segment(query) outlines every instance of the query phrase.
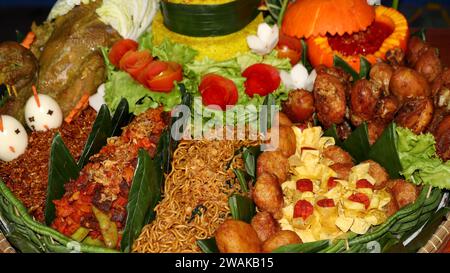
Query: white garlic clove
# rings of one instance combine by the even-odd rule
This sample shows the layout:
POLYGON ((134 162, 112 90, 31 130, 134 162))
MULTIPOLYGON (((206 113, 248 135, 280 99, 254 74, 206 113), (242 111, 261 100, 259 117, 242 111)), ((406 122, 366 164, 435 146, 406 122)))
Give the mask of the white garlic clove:
POLYGON ((63 119, 63 114, 61 109, 57 102, 54 99, 47 95, 42 94, 38 94, 37 98, 34 96, 30 98, 27 102, 25 106, 25 116, 26 122, 29 128, 34 131, 46 131, 52 129, 58 128, 61 126, 63 119))
POLYGON ((5 115, 1 115, 0 118, 0 160, 8 162, 18 158, 18 157, 24 153, 28 145, 28 136, 25 129, 21 123, 13 117, 5 115))

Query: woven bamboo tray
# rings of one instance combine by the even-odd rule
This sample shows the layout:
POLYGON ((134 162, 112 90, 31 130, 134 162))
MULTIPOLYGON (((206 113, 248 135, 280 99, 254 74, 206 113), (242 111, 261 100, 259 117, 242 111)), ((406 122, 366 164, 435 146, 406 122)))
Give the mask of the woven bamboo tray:
POLYGON ((5 236, 0 232, 0 253, 15 253, 15 251, 9 243, 5 236))
POLYGON ((440 251, 450 239, 450 213, 448 213, 447 216, 447 221, 443 222, 438 228, 426 245, 419 250, 418 253, 435 253, 440 251))

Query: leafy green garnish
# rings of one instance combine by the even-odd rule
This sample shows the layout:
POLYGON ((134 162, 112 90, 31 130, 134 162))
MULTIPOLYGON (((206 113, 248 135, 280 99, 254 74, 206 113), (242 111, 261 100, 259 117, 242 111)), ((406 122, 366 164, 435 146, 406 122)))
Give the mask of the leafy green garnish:
POLYGON ((80 169, 76 163, 70 152, 64 143, 59 133, 57 133, 53 140, 50 155, 49 170, 47 194, 45 210, 45 221, 47 225, 51 225, 51 224, 55 218, 56 209, 53 200, 61 199, 65 192, 64 185, 72 179, 77 179, 79 175, 80 169))
POLYGON ((353 131, 353 133, 344 141, 342 145, 345 150, 350 153, 350 154, 356 161, 358 163, 368 159, 369 155, 370 145, 368 139, 368 133, 367 124, 363 122, 363 124, 353 131))
POLYGON ((251 199, 247 197, 236 194, 235 194, 230 197, 228 201, 233 219, 238 220, 244 221, 248 223, 250 223, 253 217, 256 213, 256 209, 255 205, 251 199))
POLYGON ((214 237, 211 238, 202 240, 198 240, 197 243, 197 244, 203 252, 204 253, 219 253, 219 252, 216 241, 214 237))

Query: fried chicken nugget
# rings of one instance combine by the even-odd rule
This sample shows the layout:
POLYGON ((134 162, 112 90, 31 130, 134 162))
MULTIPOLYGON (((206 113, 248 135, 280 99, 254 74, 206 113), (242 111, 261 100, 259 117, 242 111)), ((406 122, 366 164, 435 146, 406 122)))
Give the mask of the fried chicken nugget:
POLYGON ((292 244, 298 244, 302 243, 302 241, 300 237, 294 231, 286 230, 282 230, 272 236, 266 241, 263 243, 262 247, 262 251, 268 253, 272 252, 273 251, 282 246, 292 244))
POLYGON ((243 221, 233 220, 230 219, 225 221, 216 231, 215 235, 216 241, 218 248, 221 253, 257 253, 261 252, 261 243, 258 237, 256 232, 251 225, 244 222, 243 221))
POLYGON ((281 216, 281 210, 284 204, 283 193, 280 185, 274 175, 266 173, 263 173, 258 177, 253 190, 252 195, 254 201, 258 208, 262 211, 266 211, 271 213, 278 220, 281 216))
POLYGON ((264 242, 273 235, 279 231, 280 231, 280 226, 279 224, 273 217, 269 212, 258 212, 253 218, 251 222, 252 227, 253 227, 257 234, 259 239, 263 242, 264 242))

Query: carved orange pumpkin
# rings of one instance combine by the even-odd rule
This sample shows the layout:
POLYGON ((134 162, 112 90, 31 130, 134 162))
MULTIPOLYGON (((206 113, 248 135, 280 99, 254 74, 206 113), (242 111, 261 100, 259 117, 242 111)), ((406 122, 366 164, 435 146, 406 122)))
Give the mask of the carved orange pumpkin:
POLYGON ((299 38, 308 38, 312 36, 325 36, 326 34, 335 35, 335 34, 342 35, 364 30, 372 23, 375 18, 375 12, 373 6, 368 5, 367 0, 298 0, 290 5, 287 10, 284 19, 282 27, 284 33, 290 36, 295 36, 299 38))
POLYGON ((316 37, 312 37, 307 40, 308 48, 308 56, 310 61, 314 67, 323 64, 330 67, 333 66, 333 56, 337 55, 347 62, 354 70, 359 72, 360 68, 360 55, 364 56, 367 60, 373 64, 379 59, 384 60, 386 52, 391 49, 399 48, 405 51, 409 34, 408 24, 406 18, 396 10, 379 5, 376 9, 376 17, 374 23, 364 31, 350 35, 336 36, 325 35, 316 37))

